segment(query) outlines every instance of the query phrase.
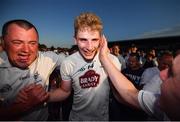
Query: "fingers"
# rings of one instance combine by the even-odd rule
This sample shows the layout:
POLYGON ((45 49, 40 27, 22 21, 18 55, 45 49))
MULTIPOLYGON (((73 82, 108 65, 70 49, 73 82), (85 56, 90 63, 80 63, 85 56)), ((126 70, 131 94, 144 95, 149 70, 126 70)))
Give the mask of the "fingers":
POLYGON ((19 92, 15 101, 17 103, 26 103, 27 99, 28 101, 28 96, 25 90, 26 89, 21 89, 23 90, 19 90, 21 91, 19 92))
POLYGON ((107 40, 105 36, 106 35, 103 35, 101 41, 102 39, 101 43, 101 47, 103 50, 107 50, 108 49, 107 40))
POLYGON ((49 96, 49 94, 45 91, 44 87, 40 84, 31 84, 27 86, 20 90, 20 92, 19 92, 15 101, 17 103, 33 104, 36 105, 34 104, 39 104, 47 100, 49 96))
POLYGON ((102 48, 103 47, 106 40, 105 35, 104 37, 104 33, 101 38, 100 47, 102 48))
POLYGON ((109 51, 107 40, 105 36, 103 34, 103 49, 104 47, 106 52, 107 50, 107 53, 110 53, 110 49, 109 51))
POLYGON ((107 44, 107 40, 104 35, 103 35, 101 39, 100 48, 100 59, 105 56, 107 56, 109 52, 110 52, 108 47, 107 44))
POLYGON ((31 84, 27 86, 20 90, 18 94, 14 103, 16 105, 17 105, 20 110, 25 111, 26 111, 38 105, 43 105, 43 103, 47 101, 49 99, 49 95, 45 90, 41 84, 35 85, 37 84, 31 84))
POLYGON ((33 83, 29 85, 24 87, 23 90, 24 88, 26 92, 27 92, 34 88, 36 85, 37 84, 33 83))
POLYGON ((39 85, 35 85, 34 88, 31 89, 28 93, 29 97, 32 97, 30 98, 34 100, 33 101, 37 104, 44 102, 46 99, 47 101, 48 96, 49 96, 45 90, 44 89, 42 85, 38 84, 39 85))

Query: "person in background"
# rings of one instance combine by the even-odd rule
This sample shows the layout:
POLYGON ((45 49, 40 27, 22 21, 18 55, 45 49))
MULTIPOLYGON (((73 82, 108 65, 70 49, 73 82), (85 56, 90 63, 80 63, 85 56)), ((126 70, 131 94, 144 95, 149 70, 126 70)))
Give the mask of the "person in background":
POLYGON ((155 52, 157 52, 155 48, 151 48, 153 49, 150 49, 149 53, 152 54, 153 58, 152 56, 154 64, 156 66, 158 66, 157 57, 157 53, 155 52))
POLYGON ((128 64, 129 55, 132 53, 137 53, 138 49, 136 45, 135 44, 131 44, 131 46, 127 48, 126 53, 124 56, 125 61, 126 63, 126 67, 128 64))
MULTIPOLYGON (((100 62, 99 57, 99 48, 102 37, 102 33, 103 27, 102 22, 98 16, 93 13, 85 12, 76 17, 74 24, 74 37, 75 43, 78 47, 78 51, 72 54, 63 61, 60 70, 62 79, 61 83, 60 88, 54 91, 49 93, 50 94, 49 101, 61 101, 65 99, 69 96, 71 92, 72 87, 74 92, 73 96, 73 100, 72 109, 70 113, 69 120, 78 121, 102 121, 100 120, 109 121, 109 96, 110 88, 108 78, 108 76, 104 70, 104 69, 100 62)), ((110 57, 114 65, 120 70, 121 65, 120 65, 119 61, 116 56, 109 54, 108 56, 110 57)))
POLYGON ((124 58, 121 53, 120 46, 116 44, 112 46, 112 54, 116 56, 117 56, 117 59, 118 57, 120 64, 121 62, 121 70, 125 69, 126 67, 126 63, 124 58))
POLYGON ((131 47, 131 53, 137 53, 138 49, 138 47, 134 44, 132 44, 131 47))
POLYGON ((165 68, 170 68, 172 64, 173 60, 173 54, 169 51, 164 51, 164 53, 163 51, 159 57, 158 55, 157 61, 159 65, 156 67, 147 68, 142 75, 142 77, 141 82, 146 85, 143 86, 143 89, 146 90, 156 93, 160 93, 160 88, 162 81, 159 74, 160 74, 160 71, 167 69, 165 68))
POLYGON ((149 53, 147 53, 146 58, 146 60, 143 66, 144 70, 145 69, 152 67, 156 67, 156 65, 153 59, 154 55, 153 57, 153 54, 149 53))
POLYGON ((167 69, 163 70, 160 72, 160 76, 163 82, 162 81, 161 88, 161 94, 155 94, 155 93, 144 90, 140 90, 136 89, 134 85, 116 68, 108 56, 109 53, 106 40, 104 36, 101 43, 100 52, 100 60, 109 76, 110 80, 111 79, 112 83, 118 92, 120 96, 125 103, 130 105, 139 109, 141 109, 148 113, 149 115, 154 117, 158 120, 180 120, 180 106, 179 108, 180 96, 179 92, 180 86, 180 82, 179 84, 180 78, 180 55, 177 55, 174 59, 172 65, 167 69))
POLYGON ((0 53, 0 112, 0 120, 16 120, 20 121, 31 120, 47 120, 48 116, 48 111, 47 107, 46 102, 49 96, 47 92, 47 89, 49 85, 49 77, 52 72, 55 68, 61 64, 63 57, 50 52, 46 53, 38 52, 38 48, 39 36, 38 32, 35 26, 26 20, 22 20, 16 19, 18 20, 11 20, 7 22, 3 25, 2 32, 2 36, 1 38, 4 51, 0 53))
POLYGON ((141 66, 142 68, 143 66, 146 61, 146 57, 145 59, 146 52, 145 54, 144 50, 138 50, 138 53, 140 57, 140 61, 139 59, 141 66))

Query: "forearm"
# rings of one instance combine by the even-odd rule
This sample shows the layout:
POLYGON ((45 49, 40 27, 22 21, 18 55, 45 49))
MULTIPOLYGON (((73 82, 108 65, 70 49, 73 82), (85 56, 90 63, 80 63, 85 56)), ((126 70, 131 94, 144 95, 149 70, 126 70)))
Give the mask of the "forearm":
POLYGON ((52 102, 63 101, 64 100, 70 95, 71 91, 66 91, 60 88, 57 89, 53 91, 49 92, 49 98, 48 102, 52 102))
POLYGON ((127 102, 128 102, 128 104, 132 105, 138 108, 140 107, 138 101, 138 96, 137 98, 138 92, 138 91, 130 81, 115 67, 112 62, 108 57, 109 56, 103 56, 101 60, 102 63, 111 80, 111 81, 118 92, 123 99, 127 102))

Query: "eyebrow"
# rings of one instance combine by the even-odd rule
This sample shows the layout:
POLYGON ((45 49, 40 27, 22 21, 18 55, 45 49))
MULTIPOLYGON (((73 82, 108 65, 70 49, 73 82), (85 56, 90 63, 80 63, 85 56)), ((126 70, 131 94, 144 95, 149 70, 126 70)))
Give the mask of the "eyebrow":
MULTIPOLYGON (((83 40, 89 40, 86 38, 80 38, 82 37, 76 39, 83 40)), ((97 38, 94 38, 92 39, 91 40, 95 41, 100 39, 97 38)))
POLYGON ((85 38, 77 38, 80 40, 88 40, 85 38))

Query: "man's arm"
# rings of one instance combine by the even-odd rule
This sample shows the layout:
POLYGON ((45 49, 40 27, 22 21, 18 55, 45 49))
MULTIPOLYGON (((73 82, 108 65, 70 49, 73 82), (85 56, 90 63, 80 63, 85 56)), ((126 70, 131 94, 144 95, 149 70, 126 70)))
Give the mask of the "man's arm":
POLYGON ((22 115, 26 112, 35 107, 38 105, 42 104, 47 100, 49 96, 48 95, 42 86, 42 85, 29 84, 31 85, 27 86, 20 90, 14 102, 8 106, 5 107, 3 106, 0 107, 0 120, 19 120, 22 115))
POLYGON ((107 42, 104 36, 102 39, 102 41, 100 51, 100 56, 99 54, 101 62, 103 65, 103 66, 108 74, 114 86, 118 92, 124 100, 126 102, 129 104, 134 106, 135 107, 140 108, 140 106, 138 100, 138 92, 139 92, 129 80, 115 67, 111 60, 112 59, 109 59, 108 55, 109 51, 107 46, 107 42))
POLYGON ((53 91, 49 92, 49 97, 50 95, 49 99, 49 102, 55 102, 64 100, 70 95, 71 91, 71 81, 63 81, 62 79, 60 86, 60 87, 53 91))

